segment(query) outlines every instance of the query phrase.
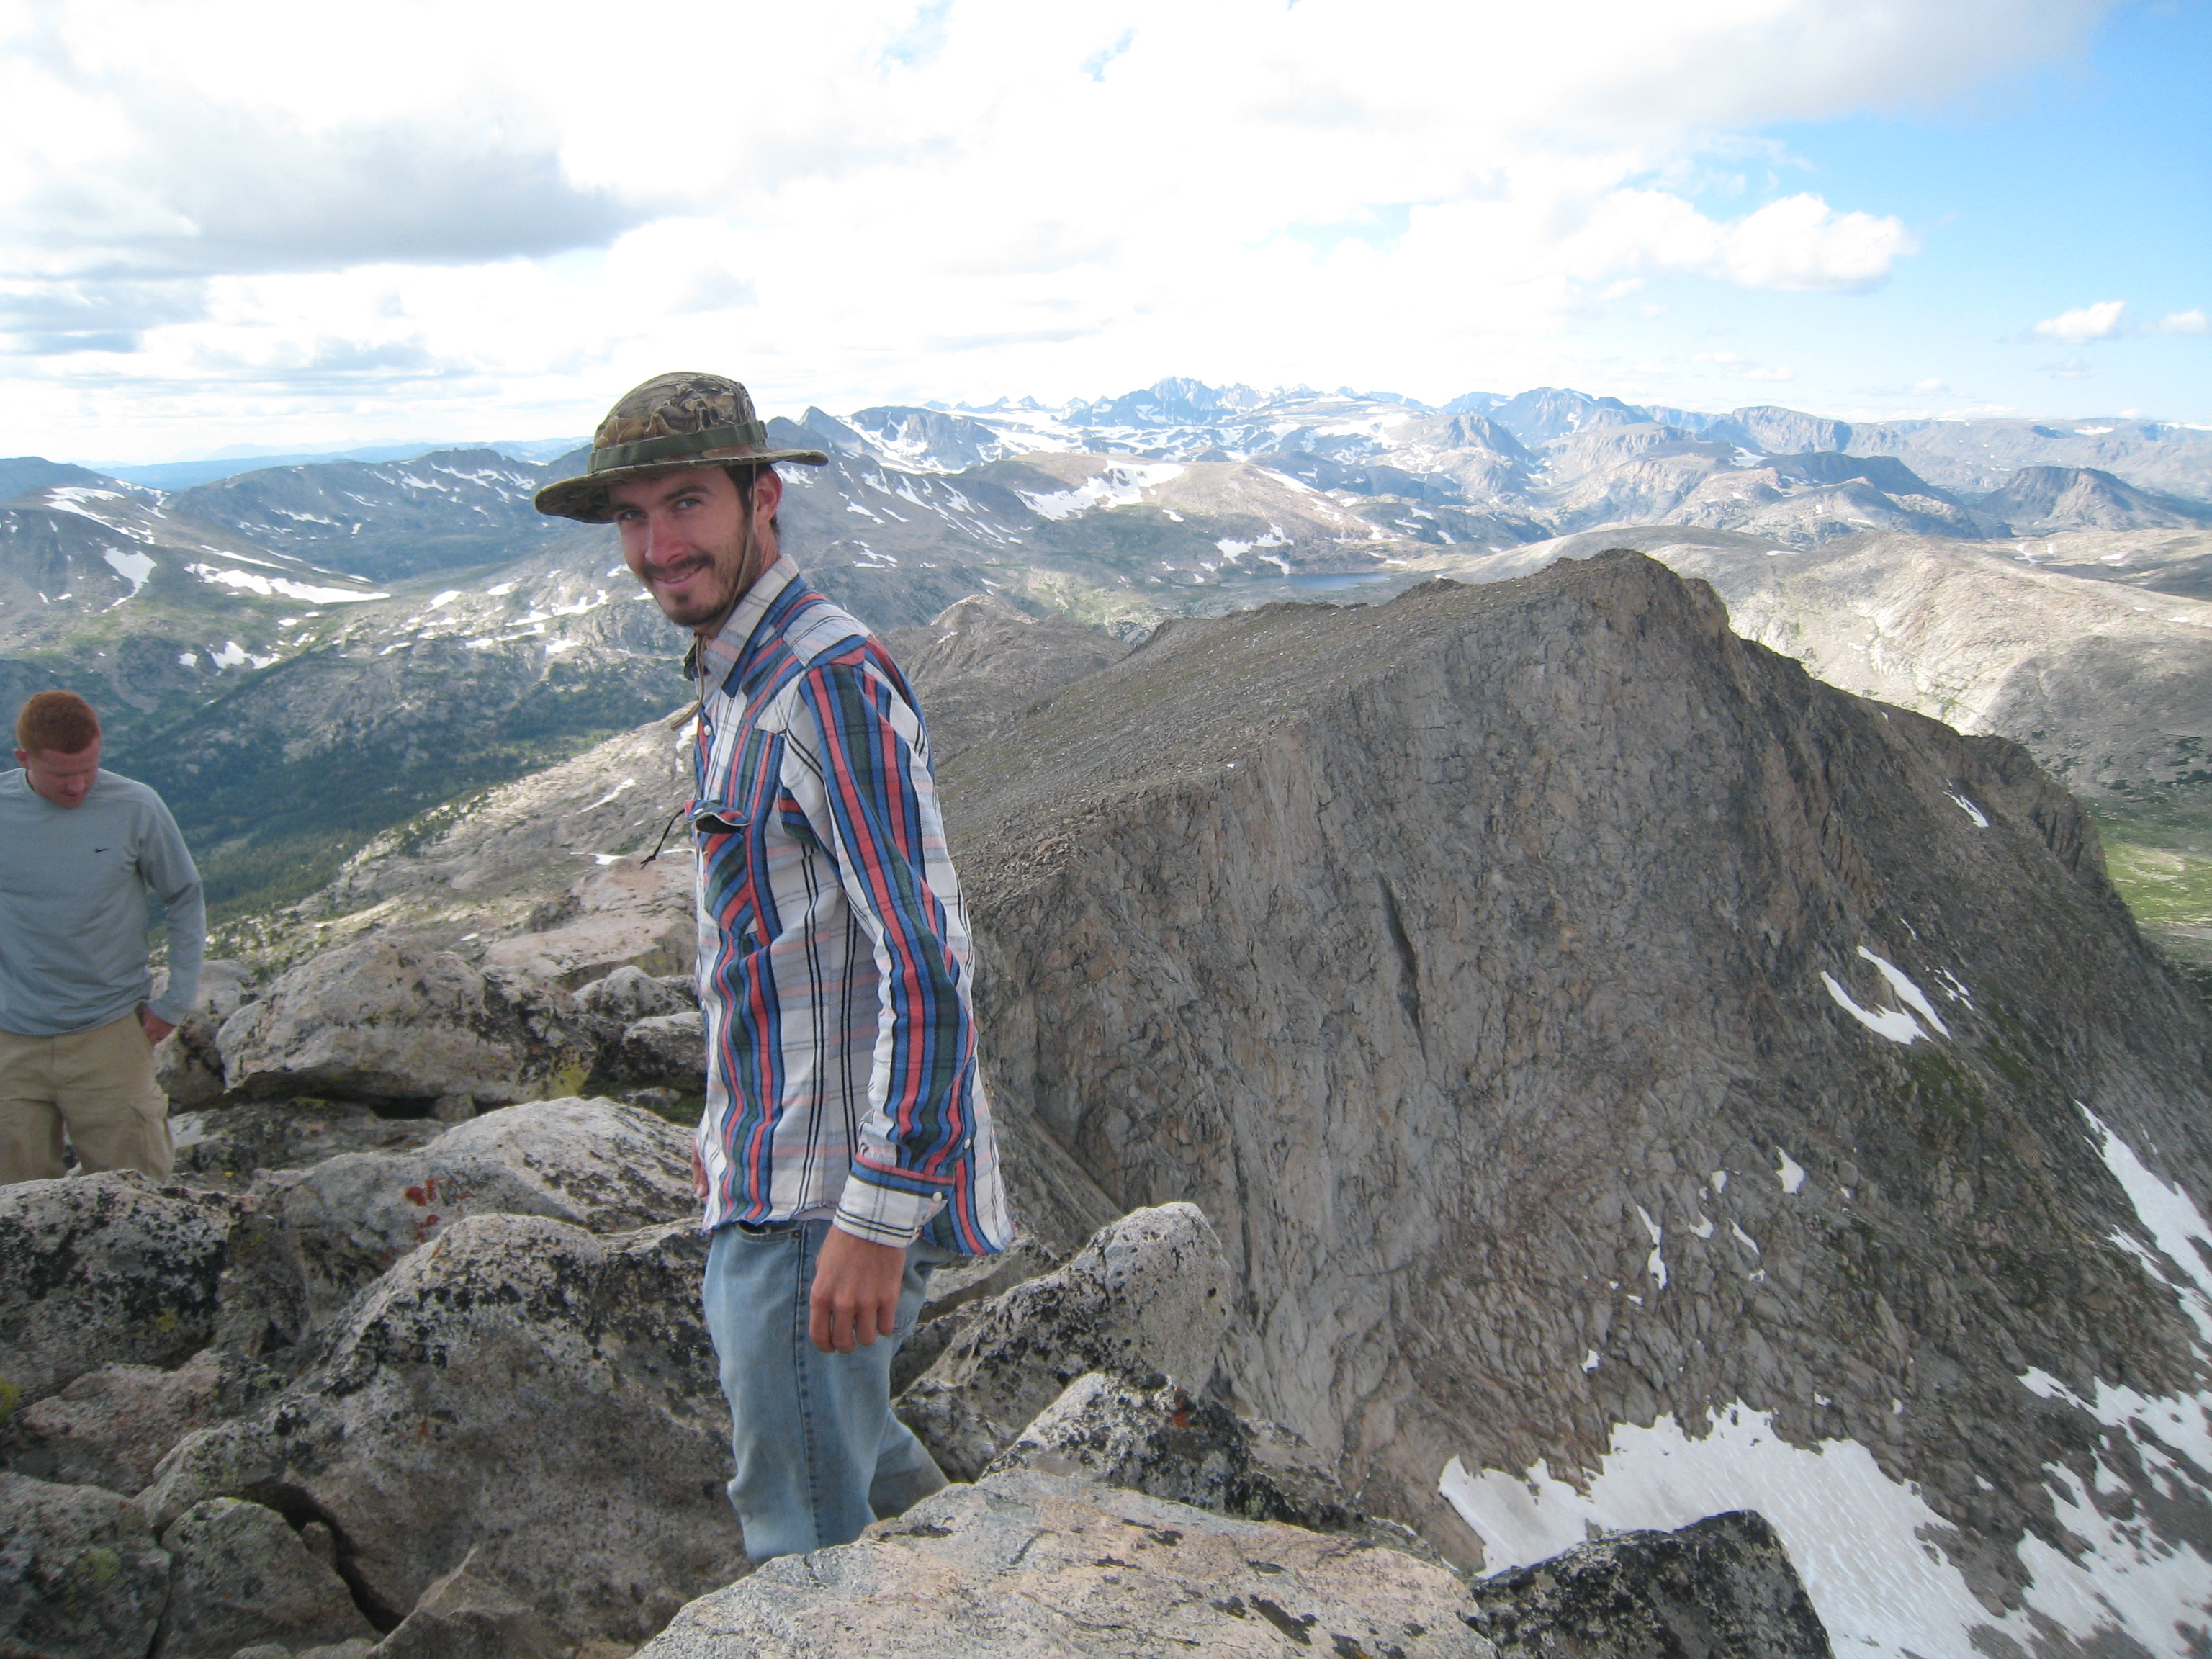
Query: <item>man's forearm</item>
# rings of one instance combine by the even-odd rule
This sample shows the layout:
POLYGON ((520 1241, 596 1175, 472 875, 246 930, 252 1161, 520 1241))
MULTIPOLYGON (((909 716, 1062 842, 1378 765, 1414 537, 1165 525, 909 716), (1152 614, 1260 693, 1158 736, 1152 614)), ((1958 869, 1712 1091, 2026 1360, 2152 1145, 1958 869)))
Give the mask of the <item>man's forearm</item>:
POLYGON ((173 1025, 181 1023, 198 1001, 199 976, 205 953, 205 911, 202 886, 196 880, 165 901, 168 978, 162 994, 147 1005, 164 1023, 173 1025))

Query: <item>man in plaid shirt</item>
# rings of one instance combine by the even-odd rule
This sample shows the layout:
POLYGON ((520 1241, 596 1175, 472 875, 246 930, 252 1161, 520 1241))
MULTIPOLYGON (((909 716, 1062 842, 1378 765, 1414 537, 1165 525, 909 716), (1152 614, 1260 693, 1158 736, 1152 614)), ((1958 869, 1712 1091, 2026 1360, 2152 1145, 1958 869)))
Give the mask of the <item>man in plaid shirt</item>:
POLYGON ((945 1483, 927 1452, 889 1409, 890 1359, 919 1310, 930 1268, 946 1259, 1002 1251, 1012 1233, 975 1054, 969 927, 937 806, 926 732, 903 676, 865 626, 811 589, 778 548, 779 461, 824 465, 821 451, 771 448, 744 386, 719 376, 677 373, 626 393, 597 431, 588 472, 540 491, 539 510, 618 526, 626 562, 668 617, 695 634, 688 666, 701 690, 691 818, 698 845, 699 991, 708 1032, 707 1103, 695 1145, 695 1174, 712 1240, 703 1297, 732 1419, 736 1473, 728 1487, 754 1561, 843 1543, 945 1483))

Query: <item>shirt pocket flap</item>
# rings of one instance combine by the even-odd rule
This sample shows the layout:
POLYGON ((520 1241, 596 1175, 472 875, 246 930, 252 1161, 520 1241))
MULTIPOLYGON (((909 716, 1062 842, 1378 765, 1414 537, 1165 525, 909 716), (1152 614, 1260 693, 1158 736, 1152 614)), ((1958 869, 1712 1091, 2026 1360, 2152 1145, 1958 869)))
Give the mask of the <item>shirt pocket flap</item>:
POLYGON ((751 820, 744 808, 732 803, 707 799, 692 801, 689 811, 690 821, 696 834, 708 836, 732 834, 747 828, 751 820))

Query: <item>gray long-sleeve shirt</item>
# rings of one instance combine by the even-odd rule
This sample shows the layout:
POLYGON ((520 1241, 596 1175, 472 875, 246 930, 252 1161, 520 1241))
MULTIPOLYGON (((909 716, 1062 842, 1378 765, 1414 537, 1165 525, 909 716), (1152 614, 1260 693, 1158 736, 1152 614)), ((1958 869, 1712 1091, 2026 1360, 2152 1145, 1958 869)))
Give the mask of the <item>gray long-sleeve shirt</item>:
POLYGON ((63 808, 36 794, 21 769, 0 776, 0 1031, 30 1036, 57 1036, 92 1029, 128 1014, 144 1002, 163 1020, 178 1024, 195 1002, 204 948, 204 909, 199 878, 173 817, 153 788, 102 769, 78 806, 63 808), (169 978, 161 998, 149 1001, 148 893, 161 902, 166 915, 169 978))

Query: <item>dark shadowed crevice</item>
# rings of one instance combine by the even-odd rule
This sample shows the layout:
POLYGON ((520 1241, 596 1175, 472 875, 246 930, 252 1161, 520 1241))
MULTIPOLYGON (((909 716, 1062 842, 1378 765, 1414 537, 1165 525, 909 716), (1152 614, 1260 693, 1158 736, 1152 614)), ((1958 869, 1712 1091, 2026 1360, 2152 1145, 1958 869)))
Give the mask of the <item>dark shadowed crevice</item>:
POLYGON ((239 1495, 279 1513, 296 1531, 314 1522, 328 1528, 336 1545, 333 1567, 361 1613, 380 1634, 388 1634, 404 1620, 405 1612, 392 1607, 372 1587, 359 1570, 354 1548, 343 1527, 307 1493, 295 1486, 278 1482, 266 1482, 243 1490, 239 1495))
POLYGON ((1397 954, 1400 969, 1399 1000, 1417 1035, 1425 1048, 1418 958, 1405 925, 1397 897, 1387 878, 1378 878, 1389 930, 1397 954))

